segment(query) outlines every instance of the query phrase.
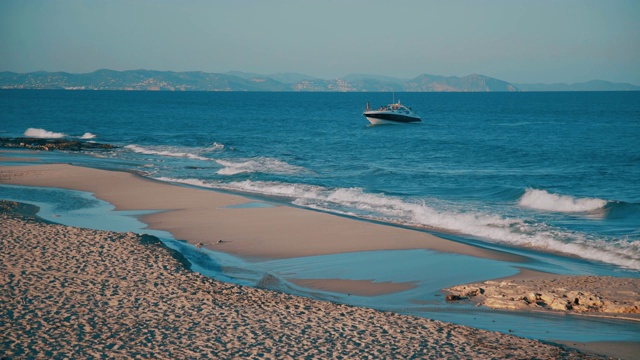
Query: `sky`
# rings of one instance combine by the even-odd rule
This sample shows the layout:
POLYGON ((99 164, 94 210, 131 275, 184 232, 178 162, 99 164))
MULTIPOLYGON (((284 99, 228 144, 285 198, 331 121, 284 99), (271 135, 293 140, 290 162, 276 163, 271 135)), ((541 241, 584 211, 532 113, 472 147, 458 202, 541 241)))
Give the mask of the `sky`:
POLYGON ((636 0, 409 0, 405 1, 355 0, 98 0, 0 0, 0 71, 26 72, 39 71, 91 72, 100 69, 125 70, 198 71, 221 73, 234 70, 262 74, 295 72, 332 80, 352 73, 381 75, 410 79, 422 74, 453 76, 480 74, 515 83, 575 83, 596 79, 640 85, 640 1, 636 0))

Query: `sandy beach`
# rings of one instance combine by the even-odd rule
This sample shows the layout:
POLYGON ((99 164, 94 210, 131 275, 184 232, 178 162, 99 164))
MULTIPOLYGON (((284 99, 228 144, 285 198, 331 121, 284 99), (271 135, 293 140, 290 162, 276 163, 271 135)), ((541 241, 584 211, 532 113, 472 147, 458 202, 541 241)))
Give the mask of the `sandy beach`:
MULTIPOLYGON (((188 261, 153 237, 82 229, 47 223, 6 210, 2 219, 2 252, 9 276, 4 282, 7 325, 16 330, 2 341, 8 355, 29 357, 36 354, 74 354, 81 357, 105 353, 115 356, 187 357, 191 356, 293 358, 304 356, 328 358, 400 357, 433 358, 501 358, 515 353, 515 358, 568 358, 585 355, 567 349, 506 335, 425 319, 330 303, 263 290, 222 283, 189 271, 184 266, 188 261), (50 350, 42 350, 45 342, 54 344, 50 350)), ((373 250, 425 249, 517 263, 521 257, 450 241, 419 231, 373 223, 277 204, 258 207, 241 206, 255 200, 236 195, 174 185, 148 179, 129 173, 65 165, 1 166, 0 183, 30 186, 41 186, 86 191, 116 206, 118 210, 158 210, 141 218, 151 229, 167 231, 188 243, 247 258, 272 259, 373 250)), ((605 299, 597 289, 571 287, 580 280, 525 270, 516 277, 446 289, 449 293, 491 308, 537 311, 578 311, 579 305, 568 309, 563 295, 576 295, 591 313, 606 313, 610 308, 587 305, 586 298, 598 296, 602 303, 625 305, 614 317, 637 320, 638 279, 616 279, 617 292, 608 292, 605 299), (560 296, 564 310, 526 299, 539 294, 560 296), (557 281, 562 281, 565 293, 560 292, 557 281), (518 283, 517 292, 508 286, 518 283)), ((291 279, 291 283, 319 290, 370 296, 413 289, 413 282, 379 282, 336 279, 291 279)), ((567 343, 571 348, 633 360, 640 343, 567 343)), ((604 287, 613 283, 612 279, 596 278, 604 287)))
POLYGON ((177 239, 184 239, 191 243, 243 257, 282 258, 376 250, 426 249, 492 259, 517 262, 521 259, 517 256, 449 241, 424 232, 354 220, 329 214, 287 206, 274 206, 254 208, 240 208, 234 207, 251 201, 245 197, 164 183, 143 178, 127 172, 109 171, 67 165, 6 166, 0 169, 0 183, 20 185, 53 187, 91 192, 98 198, 113 204, 117 210, 162 210, 156 213, 143 216, 142 220, 151 229, 168 231, 177 239))
POLYGON ((533 340, 425 319, 320 301, 264 290, 222 283, 190 271, 186 260, 151 236, 81 229, 43 222, 31 216, 35 208, 2 201, 0 215, 0 269, 2 273, 0 288, 0 332, 0 353, 7 358, 77 358, 100 357, 133 358, 258 358, 284 359, 309 358, 353 359, 358 358, 458 358, 478 359, 501 358, 573 358, 588 359, 605 358, 533 340))

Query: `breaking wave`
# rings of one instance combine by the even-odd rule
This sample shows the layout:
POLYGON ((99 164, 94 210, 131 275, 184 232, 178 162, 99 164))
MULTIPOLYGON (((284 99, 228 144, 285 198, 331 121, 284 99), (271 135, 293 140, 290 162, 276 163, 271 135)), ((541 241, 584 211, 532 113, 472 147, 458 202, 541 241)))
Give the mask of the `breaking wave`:
POLYGON ((181 151, 173 147, 163 146, 156 146, 148 148, 143 147, 136 145, 128 145, 124 147, 136 153, 148 155, 156 155, 161 156, 192 159, 197 160, 209 161, 214 160, 197 154, 181 151))
POLYGON ((594 198, 575 198, 571 196, 554 194, 548 192, 544 190, 532 189, 527 189, 525 193, 520 199, 518 203, 519 206, 546 211, 570 213, 586 212, 598 210, 603 208, 609 203, 605 200, 594 198))
POLYGON ((224 150, 225 146, 226 145, 219 143, 215 142, 211 145, 210 149, 215 151, 224 150))
POLYGON ((213 143, 209 148, 181 148, 169 146, 141 146, 133 144, 125 146, 124 148, 139 154, 178 158, 185 158, 194 160, 209 161, 217 162, 222 168, 216 172, 220 175, 235 175, 245 173, 253 173, 280 174, 287 175, 308 172, 305 168, 289 164, 283 161, 273 158, 265 157, 261 157, 238 159, 222 159, 203 156, 203 154, 209 153, 213 151, 222 151, 226 148, 223 144, 213 143))
POLYGON ((166 177, 155 177, 154 179, 165 182, 177 183, 195 186, 200 187, 211 188, 215 188, 215 187, 208 183, 202 180, 196 179, 181 179, 166 177))
POLYGON ((24 133, 24 135, 28 137, 39 138, 62 138, 67 137, 67 135, 63 133, 52 132, 44 129, 32 128, 28 128, 24 133))
POLYGON ((96 137, 96 135, 89 132, 87 132, 83 134, 80 138, 81 139, 92 139, 96 137))
POLYGON ((257 157, 257 158, 233 160, 223 160, 219 159, 214 161, 223 166, 217 173, 221 175, 234 175, 242 173, 258 173, 285 174, 294 174, 307 171, 304 168, 289 164, 277 159, 265 157, 257 157))
POLYGON ((208 182, 196 179, 157 178, 162 181, 182 183, 196 186, 259 194, 290 199, 296 205, 356 217, 411 226, 429 228, 445 232, 455 232, 483 239, 484 241, 519 246, 552 252, 559 252, 591 260, 604 262, 635 270, 640 270, 640 242, 627 239, 608 239, 588 234, 557 228, 530 220, 515 217, 511 218, 480 211, 470 211, 456 206, 421 200, 408 200, 382 194, 365 193, 361 188, 328 188, 312 185, 248 180, 228 183, 208 182))

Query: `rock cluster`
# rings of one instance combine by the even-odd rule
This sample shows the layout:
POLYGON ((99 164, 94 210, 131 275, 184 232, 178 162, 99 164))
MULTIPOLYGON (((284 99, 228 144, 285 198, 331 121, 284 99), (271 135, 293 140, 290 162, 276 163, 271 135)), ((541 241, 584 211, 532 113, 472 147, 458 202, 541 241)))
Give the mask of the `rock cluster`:
POLYGON ((0 137, 0 148, 24 148, 28 149, 49 151, 56 150, 73 151, 105 149, 111 149, 115 147, 113 145, 73 140, 59 139, 26 138, 6 138, 0 137))
POLYGON ((632 278, 599 277, 593 276, 560 276, 552 279, 519 280, 503 281, 486 281, 482 283, 470 284, 457 286, 446 289, 448 301, 469 300, 494 309, 528 309, 558 311, 586 314, 614 315, 621 318, 640 319, 640 279, 632 278))
POLYGON ((309 299, 271 291, 223 283, 187 270, 182 257, 170 251, 154 238, 134 234, 87 230, 46 223, 11 211, 14 205, 5 201, 0 211, 0 357, 17 358, 258 358, 277 359, 319 358, 328 359, 405 358, 458 358, 462 359, 515 358, 599 358, 573 350, 533 340, 436 321, 309 299))

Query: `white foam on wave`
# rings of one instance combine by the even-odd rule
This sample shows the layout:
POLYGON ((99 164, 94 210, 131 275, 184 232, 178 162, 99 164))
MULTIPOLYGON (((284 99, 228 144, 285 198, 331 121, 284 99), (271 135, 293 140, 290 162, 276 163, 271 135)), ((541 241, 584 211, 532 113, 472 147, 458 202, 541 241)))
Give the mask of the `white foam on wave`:
POLYGON ((25 131, 24 135, 29 137, 38 138, 62 138, 67 137, 67 135, 63 133, 52 132, 44 129, 33 128, 29 128, 25 131))
POLYGON ((234 175, 242 173, 257 173, 284 174, 294 174, 307 171, 304 168, 289 164, 277 159, 265 157, 256 157, 258 158, 227 160, 217 159, 215 161, 224 167, 216 173, 222 175, 234 175))
POLYGON ((210 150, 217 151, 224 150, 225 146, 226 145, 216 142, 215 142, 211 145, 210 150))
POLYGON ((197 179, 183 179, 164 177, 157 177, 156 180, 167 182, 175 183, 179 183, 183 184, 196 186, 201 187, 214 188, 212 185, 204 181, 197 179))
POLYGON ((421 226, 470 235, 491 242, 501 243, 567 254, 584 258, 613 264, 630 269, 640 270, 640 242, 627 240, 610 241, 585 234, 551 227, 545 224, 517 218, 510 218, 478 211, 470 211, 451 206, 445 210, 437 209, 423 201, 406 201, 400 198, 378 194, 367 193, 358 188, 344 188, 332 189, 311 185, 246 180, 224 184, 208 184, 204 186, 290 198, 296 205, 371 219, 414 226, 421 226))
POLYGON ((181 151, 175 148, 171 147, 159 147, 147 148, 136 145, 126 145, 125 148, 137 153, 148 155, 156 155, 161 156, 183 158, 187 158, 197 160, 210 161, 214 159, 204 157, 200 155, 195 154, 188 152, 181 151))
POLYGON ((544 190, 532 189, 527 189, 525 193, 520 199, 518 203, 519 206, 530 208, 538 210, 557 212, 572 213, 587 212, 597 210, 602 208, 607 204, 606 200, 594 198, 576 198, 566 195, 561 195, 550 193, 544 190))
POLYGON ((89 132, 85 132, 80 138, 81 139, 92 139, 96 137, 96 135, 89 132))
POLYGON ((222 168, 216 172, 220 175, 235 175, 243 173, 251 173, 282 174, 287 175, 308 172, 305 168, 289 164, 286 162, 273 158, 265 157, 225 159, 206 157, 201 154, 213 151, 219 151, 224 150, 225 146, 223 144, 215 143, 211 147, 205 148, 179 148, 168 146, 141 146, 133 144, 125 146, 125 148, 139 154, 162 156, 166 157, 183 158, 205 161, 213 161, 219 164, 222 168))
POLYGON ((552 252, 558 252, 587 259, 608 263, 634 270, 640 270, 640 242, 623 239, 612 241, 593 237, 586 234, 551 227, 545 224, 476 211, 466 211, 452 207, 445 210, 440 210, 428 205, 425 201, 406 201, 396 197, 367 193, 358 188, 345 188, 331 189, 319 186, 302 184, 289 184, 277 182, 253 181, 248 180, 228 183, 211 183, 196 179, 157 178, 158 180, 211 188, 246 192, 292 199, 296 205, 358 217, 413 226, 421 226, 460 233, 483 239, 489 242, 502 243, 552 252))

